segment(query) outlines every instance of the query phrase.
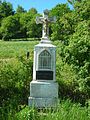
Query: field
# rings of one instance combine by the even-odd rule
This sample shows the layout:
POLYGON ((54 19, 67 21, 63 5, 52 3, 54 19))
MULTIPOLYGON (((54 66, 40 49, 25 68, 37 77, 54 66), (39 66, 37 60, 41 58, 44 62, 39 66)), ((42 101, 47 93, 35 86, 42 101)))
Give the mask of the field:
POLYGON ((83 102, 83 100, 84 96, 78 96, 78 102, 72 100, 71 101, 69 97, 71 97, 75 99, 75 95, 70 91, 70 95, 68 94, 69 92, 69 90, 73 90, 73 85, 72 85, 75 74, 67 64, 66 63, 61 71, 62 62, 63 63, 59 55, 61 48, 61 44, 57 41, 53 43, 53 44, 57 46, 57 56, 56 61, 57 59, 56 66, 56 77, 58 82, 61 86, 60 87, 61 92, 59 93, 60 101, 57 106, 57 107, 53 109, 54 108, 44 109, 38 110, 34 108, 29 108, 27 105, 27 99, 29 95, 29 83, 32 79, 32 69, 33 57, 33 53, 34 45, 35 45, 39 42, 34 41, 30 42, 25 41, 15 42, 6 42, 0 41, 0 94, 1 92, 0 99, 0 116, 1 120, 89 120, 90 118, 90 100, 86 101, 85 102, 85 103, 82 108, 82 106, 80 102, 83 102), (30 52, 30 57, 28 60, 26 56, 27 52, 30 52), (68 99, 70 100, 65 100, 68 99))
POLYGON ((26 54, 26 52, 32 52, 35 44, 39 43, 37 42, 28 42, 30 41, 26 42, 27 41, 19 42, 4 42, 0 41, 0 59, 10 58, 18 56, 24 54, 22 53, 26 54))

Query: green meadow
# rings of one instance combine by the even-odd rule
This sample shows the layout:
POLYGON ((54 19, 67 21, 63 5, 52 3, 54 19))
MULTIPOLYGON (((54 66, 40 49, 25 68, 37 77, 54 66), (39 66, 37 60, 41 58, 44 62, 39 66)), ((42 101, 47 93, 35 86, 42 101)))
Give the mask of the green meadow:
POLYGON ((27 41, 17 42, 18 41, 14 42, 16 41, 12 42, 14 41, 8 42, 10 41, 4 42, 6 41, 0 41, 0 59, 14 58, 12 57, 16 58, 15 57, 23 54, 24 52, 24 54, 28 52, 32 53, 34 48, 34 45, 38 43, 39 42, 32 42, 28 41, 27 43, 27 41))

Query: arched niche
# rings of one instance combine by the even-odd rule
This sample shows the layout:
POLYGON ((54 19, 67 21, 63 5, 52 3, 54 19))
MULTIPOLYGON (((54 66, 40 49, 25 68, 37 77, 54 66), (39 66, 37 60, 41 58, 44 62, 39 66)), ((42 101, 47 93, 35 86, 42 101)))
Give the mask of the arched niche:
POLYGON ((38 69, 41 70, 51 70, 51 55, 47 50, 43 50, 39 55, 38 58, 38 69))

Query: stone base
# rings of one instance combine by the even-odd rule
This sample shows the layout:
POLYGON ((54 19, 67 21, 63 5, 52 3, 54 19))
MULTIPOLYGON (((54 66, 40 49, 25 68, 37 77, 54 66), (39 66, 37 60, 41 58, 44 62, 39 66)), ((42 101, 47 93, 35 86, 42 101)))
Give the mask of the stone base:
POLYGON ((45 82, 41 81, 43 82, 39 81, 32 81, 30 84, 30 97, 28 99, 28 104, 29 106, 40 107, 38 108, 45 107, 52 107, 56 106, 56 105, 58 101, 58 84, 55 82, 49 82, 43 81, 45 82))
POLYGON ((29 97, 28 100, 28 105, 33 107, 42 108, 51 107, 55 107, 57 105, 58 101, 58 99, 56 98, 39 98, 29 97))

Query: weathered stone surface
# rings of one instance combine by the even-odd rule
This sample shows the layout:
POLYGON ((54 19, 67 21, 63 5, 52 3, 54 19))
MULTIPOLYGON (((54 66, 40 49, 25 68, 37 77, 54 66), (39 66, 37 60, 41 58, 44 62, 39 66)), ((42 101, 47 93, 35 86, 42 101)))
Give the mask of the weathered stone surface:
POLYGON ((56 107, 58 103, 58 99, 56 98, 49 98, 51 97, 47 98, 41 98, 29 97, 28 101, 28 105, 32 107, 42 108, 45 107, 43 108, 52 107, 56 107))
POLYGON ((39 81, 32 81, 30 84, 30 95, 31 97, 42 98, 50 98, 48 97, 53 98, 58 98, 58 84, 55 82, 45 82, 41 81, 43 82, 39 81))
POLYGON ((39 81, 32 81, 30 84, 30 97, 28 98, 28 102, 29 106, 40 107, 40 108, 43 107, 53 107, 57 105, 58 101, 58 84, 55 82, 45 82, 41 81, 43 82, 39 81))

